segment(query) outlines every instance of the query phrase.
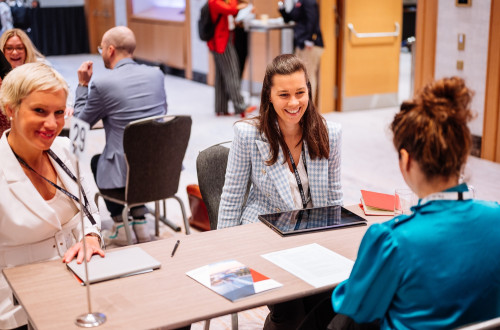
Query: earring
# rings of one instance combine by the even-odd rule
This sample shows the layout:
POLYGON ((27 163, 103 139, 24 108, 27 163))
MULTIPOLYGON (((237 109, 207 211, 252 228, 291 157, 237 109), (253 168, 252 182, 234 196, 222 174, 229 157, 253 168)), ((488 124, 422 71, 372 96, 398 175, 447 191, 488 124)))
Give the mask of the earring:
POLYGON ((9 117, 10 121, 14 120, 13 119, 13 117, 9 117))

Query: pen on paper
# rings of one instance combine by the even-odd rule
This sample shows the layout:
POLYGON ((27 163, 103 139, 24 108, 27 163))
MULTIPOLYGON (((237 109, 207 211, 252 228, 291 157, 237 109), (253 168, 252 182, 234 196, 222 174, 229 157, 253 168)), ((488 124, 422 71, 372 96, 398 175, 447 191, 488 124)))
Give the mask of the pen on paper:
POLYGON ((172 257, 173 257, 180 243, 180 239, 179 241, 178 239, 172 251, 171 256, 172 257))

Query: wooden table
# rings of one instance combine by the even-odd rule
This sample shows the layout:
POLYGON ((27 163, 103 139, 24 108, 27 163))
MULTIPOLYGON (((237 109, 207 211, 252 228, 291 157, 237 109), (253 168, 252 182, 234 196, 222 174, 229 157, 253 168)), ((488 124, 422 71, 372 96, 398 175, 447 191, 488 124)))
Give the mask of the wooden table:
MULTIPOLYGON (((95 284, 91 286, 93 312, 101 312, 107 316, 107 321, 98 329, 146 329, 162 327, 173 328, 247 309, 331 290, 335 285, 315 288, 263 258, 262 254, 312 243, 317 243, 351 259, 355 260, 360 242, 368 226, 361 226, 286 237, 282 237, 260 222, 221 230, 198 233, 183 237, 174 257, 170 257, 176 238, 161 240, 139 245, 162 263, 161 269, 150 273, 95 284), (283 287, 232 302, 217 294, 187 276, 186 272, 204 265, 232 258, 283 284, 283 287)), ((18 300, 26 308, 31 325, 37 329, 80 329, 74 323, 77 316, 87 312, 86 289, 79 284, 61 261, 50 261, 5 269, 4 273, 18 300)), ((370 223, 386 221, 389 217, 366 217, 370 223)), ((363 215, 358 206, 351 206, 351 211, 363 215)))

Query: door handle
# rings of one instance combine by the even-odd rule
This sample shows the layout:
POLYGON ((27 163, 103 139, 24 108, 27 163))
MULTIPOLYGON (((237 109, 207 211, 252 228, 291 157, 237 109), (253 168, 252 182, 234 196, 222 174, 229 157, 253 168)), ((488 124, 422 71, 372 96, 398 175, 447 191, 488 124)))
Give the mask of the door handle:
POLYGON ((360 33, 356 32, 352 23, 348 23, 347 25, 349 29, 349 37, 350 39, 353 34, 356 38, 369 38, 390 37, 398 37, 399 35, 400 30, 400 26, 398 22, 395 22, 395 31, 393 32, 378 32, 364 33, 360 33))

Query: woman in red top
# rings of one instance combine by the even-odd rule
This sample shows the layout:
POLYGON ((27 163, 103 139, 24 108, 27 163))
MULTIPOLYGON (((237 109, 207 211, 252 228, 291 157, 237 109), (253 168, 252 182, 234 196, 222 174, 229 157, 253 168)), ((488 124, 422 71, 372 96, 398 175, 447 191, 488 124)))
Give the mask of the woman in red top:
POLYGON ((209 0, 209 5, 212 21, 217 22, 213 38, 207 42, 209 48, 214 57, 215 63, 215 110, 217 115, 228 115, 228 100, 232 101, 234 106, 235 114, 243 117, 248 113, 256 109, 256 107, 248 107, 240 93, 240 75, 237 55, 234 46, 230 40, 233 36, 229 29, 228 16, 235 16, 239 10, 247 6, 246 2, 238 4, 238 0, 209 0))

